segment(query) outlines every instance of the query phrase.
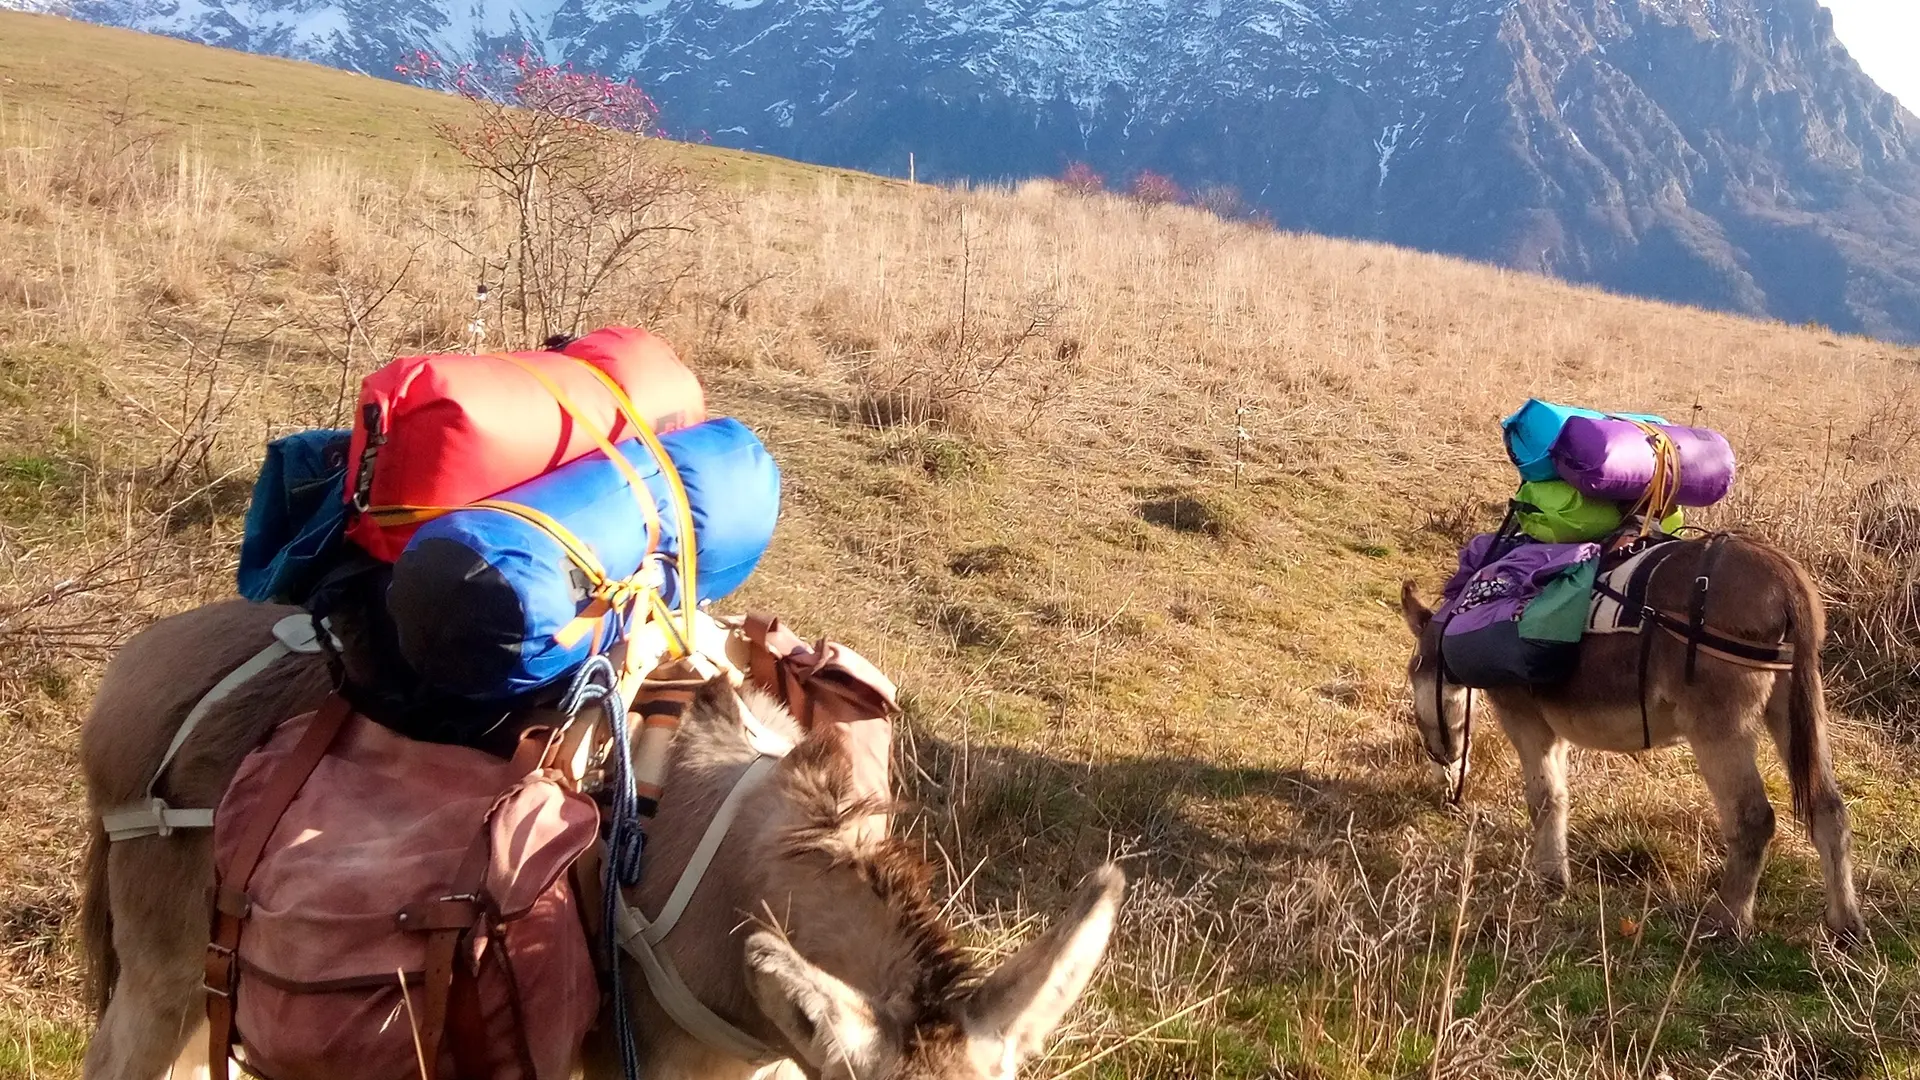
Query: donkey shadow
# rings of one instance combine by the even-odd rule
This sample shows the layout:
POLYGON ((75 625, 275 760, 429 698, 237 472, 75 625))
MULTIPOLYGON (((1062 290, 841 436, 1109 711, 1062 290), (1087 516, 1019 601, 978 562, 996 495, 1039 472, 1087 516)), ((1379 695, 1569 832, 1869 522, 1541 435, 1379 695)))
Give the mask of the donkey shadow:
POLYGON ((1362 858, 1386 858, 1388 840, 1439 809, 1432 791, 1405 782, 1404 773, 1382 773, 1378 779, 1320 775, 1295 767, 1234 767, 1187 756, 1138 756, 1079 763, 1020 748, 959 744, 920 729, 904 733, 896 776, 930 839, 955 863, 989 856, 993 877, 1056 878, 1065 886, 1071 875, 1123 850, 1135 851, 1155 874, 1180 882, 1219 872, 1239 873, 1280 864, 1325 848, 1330 839, 1351 840, 1362 858))

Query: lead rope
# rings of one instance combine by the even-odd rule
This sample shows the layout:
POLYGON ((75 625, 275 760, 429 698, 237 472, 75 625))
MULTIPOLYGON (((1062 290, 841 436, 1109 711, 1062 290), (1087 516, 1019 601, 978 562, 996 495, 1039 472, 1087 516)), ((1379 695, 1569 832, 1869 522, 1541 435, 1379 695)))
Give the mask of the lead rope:
POLYGON ((577 674, 559 706, 564 714, 572 716, 593 704, 599 704, 607 720, 612 745, 608 760, 611 806, 608 814, 601 914, 613 1009, 613 1024, 625 1080, 640 1080, 637 1046, 621 954, 613 928, 617 924, 622 888, 638 884, 644 850, 644 835, 639 826, 638 796, 632 768, 625 705, 617 688, 617 673, 612 663, 604 654, 591 657, 577 674))
MULTIPOLYGON (((1473 688, 1466 688, 1467 693, 1461 751, 1458 761, 1460 772, 1453 791, 1449 796, 1449 804, 1458 807, 1464 800, 1469 764, 1472 732, 1473 688)), ((1451 755, 1453 742, 1451 727, 1447 720, 1444 704, 1446 668, 1437 643, 1433 659, 1435 666, 1435 715, 1444 754, 1451 755)), ((1442 641, 1444 637, 1444 625, 1435 640, 1442 641)))
POLYGON ((1474 692, 1469 686, 1466 690, 1466 699, 1465 714, 1462 733, 1462 749, 1459 761, 1460 770, 1451 802, 1456 808, 1463 804, 1469 773, 1472 736, 1474 692))

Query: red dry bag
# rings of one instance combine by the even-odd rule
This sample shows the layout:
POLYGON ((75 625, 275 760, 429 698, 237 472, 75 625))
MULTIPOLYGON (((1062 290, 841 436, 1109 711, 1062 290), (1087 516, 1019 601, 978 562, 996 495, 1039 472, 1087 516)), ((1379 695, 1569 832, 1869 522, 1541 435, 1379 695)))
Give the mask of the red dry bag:
POLYGON ((601 437, 614 443, 636 436, 600 373, 623 389, 641 418, 661 434, 705 420, 705 397, 698 381, 663 339, 642 329, 612 327, 583 336, 558 351, 474 355, 440 354, 399 358, 368 375, 362 383, 349 457, 348 499, 356 510, 346 535, 375 558, 395 560, 423 519, 436 509, 462 507, 542 475, 599 447, 601 437))

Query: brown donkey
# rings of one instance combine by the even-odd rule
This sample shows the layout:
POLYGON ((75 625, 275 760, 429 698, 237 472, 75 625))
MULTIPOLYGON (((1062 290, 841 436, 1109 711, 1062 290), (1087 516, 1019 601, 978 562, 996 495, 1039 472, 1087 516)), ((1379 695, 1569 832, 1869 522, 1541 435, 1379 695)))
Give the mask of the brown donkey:
MULTIPOLYGON (((1112 864, 1091 875, 1060 922, 991 971, 979 971, 954 944, 929 893, 930 869, 914 847, 869 828, 874 803, 856 792, 852 754, 833 727, 803 738, 783 711, 749 693, 756 718, 797 743, 749 792, 677 929, 660 947, 702 1005, 812 1078, 847 1080, 1008 1080, 1041 1049, 1090 982, 1114 925, 1125 879, 1112 864)), ((209 933, 212 845, 206 829, 108 843, 97 823, 97 811, 138 798, 188 709, 217 680, 271 642, 271 626, 291 610, 234 602, 210 606, 162 621, 133 639, 110 666, 82 733, 82 754, 96 826, 88 854, 83 915, 99 1025, 85 1062, 88 1080, 157 1080, 177 1061, 204 1067, 202 976, 209 933)), ((697 699, 682 726, 640 884, 628 898, 640 911, 661 911, 720 803, 761 753, 744 734, 733 698, 714 689, 697 699)), ((180 808, 215 804, 245 754, 281 719, 316 707, 329 690, 328 671, 316 656, 284 658, 208 713, 171 765, 158 794, 180 808)), ((628 970, 645 1077, 749 1080, 761 1066, 710 1048, 672 1022, 631 961, 628 970)), ((579 1073, 617 1077, 617 1053, 590 1045, 579 1073)))
POLYGON ((1790 556, 1744 537, 1724 537, 1711 557, 1705 540, 1684 541, 1652 572, 1645 605, 1667 612, 1687 613, 1697 578, 1706 567, 1712 575, 1706 628, 1728 638, 1791 644, 1792 669, 1779 672, 1736 664, 1702 649, 1690 681, 1686 641, 1649 625, 1636 634, 1589 635, 1582 643, 1573 675, 1559 685, 1470 691, 1445 679, 1436 687, 1441 628, 1409 582, 1403 586, 1403 613, 1418 643, 1408 669, 1418 726, 1428 756, 1451 784, 1464 783, 1473 698, 1490 703, 1519 758, 1533 831, 1532 868, 1549 886, 1564 887, 1569 876, 1566 840, 1569 804, 1566 771, 1569 746, 1626 753, 1684 742, 1691 747, 1717 808, 1728 857, 1716 899, 1707 912, 1712 927, 1741 936, 1751 932, 1758 881, 1776 821, 1756 759, 1759 742, 1769 734, 1787 769, 1795 814, 1808 823, 1820 860, 1827 894, 1826 925, 1844 941, 1865 934, 1852 880, 1848 814, 1832 770, 1819 656, 1825 633, 1823 605, 1811 581, 1790 556), (1644 679, 1641 683, 1641 635, 1649 635, 1644 679))

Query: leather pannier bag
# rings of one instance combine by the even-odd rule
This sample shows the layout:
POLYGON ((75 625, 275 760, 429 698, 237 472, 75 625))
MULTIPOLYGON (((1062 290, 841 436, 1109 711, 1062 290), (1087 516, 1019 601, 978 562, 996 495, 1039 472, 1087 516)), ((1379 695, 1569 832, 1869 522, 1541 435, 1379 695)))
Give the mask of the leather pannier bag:
POLYGON ((244 1069, 269 1080, 439 1080, 560 1080, 572 1068, 601 1004, 593 957, 567 871, 597 839, 599 808, 555 772, 539 767, 547 749, 543 732, 527 736, 511 762, 472 748, 412 741, 361 717, 337 695, 316 712, 287 722, 245 760, 215 814, 215 924, 207 971, 214 1075, 223 1078, 235 1047, 244 1069))

